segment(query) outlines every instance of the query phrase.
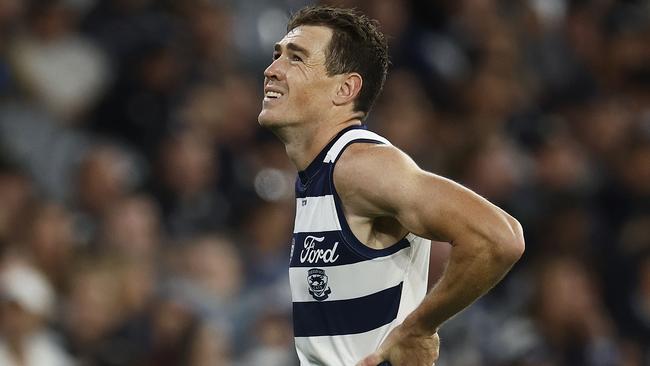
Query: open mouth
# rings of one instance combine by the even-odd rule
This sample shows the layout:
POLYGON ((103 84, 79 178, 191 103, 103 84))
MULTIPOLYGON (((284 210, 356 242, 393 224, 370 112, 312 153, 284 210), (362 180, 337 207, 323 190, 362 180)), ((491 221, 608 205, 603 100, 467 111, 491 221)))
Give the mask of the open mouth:
POLYGON ((275 99, 280 98, 283 94, 279 92, 273 91, 268 91, 265 93, 265 97, 271 99, 275 99))
POLYGON ((280 88, 269 85, 265 86, 263 103, 272 103, 277 101, 282 97, 284 96, 284 91, 280 88))

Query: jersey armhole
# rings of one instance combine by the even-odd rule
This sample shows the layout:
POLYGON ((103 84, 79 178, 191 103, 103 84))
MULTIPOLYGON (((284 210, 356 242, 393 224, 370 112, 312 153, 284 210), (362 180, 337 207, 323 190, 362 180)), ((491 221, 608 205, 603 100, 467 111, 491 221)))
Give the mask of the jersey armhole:
POLYGON ((374 249, 366 245, 357 238, 350 228, 344 213, 342 201, 336 189, 334 181, 334 170, 338 160, 349 146, 355 143, 367 143, 384 145, 385 143, 377 140, 360 138, 350 141, 342 147, 336 158, 332 163, 329 173, 329 182, 332 194, 334 198, 336 214, 341 228, 341 235, 343 240, 351 250, 364 257, 370 259, 388 256, 410 246, 410 242, 408 238, 411 234, 407 233, 402 239, 383 249, 374 249))

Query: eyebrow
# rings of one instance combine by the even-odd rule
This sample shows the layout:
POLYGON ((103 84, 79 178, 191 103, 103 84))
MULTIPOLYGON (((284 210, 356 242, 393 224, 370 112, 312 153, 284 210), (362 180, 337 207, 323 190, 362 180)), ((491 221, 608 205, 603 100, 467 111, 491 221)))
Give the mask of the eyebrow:
MULTIPOLYGON (((307 49, 292 42, 290 42, 286 44, 286 48, 295 52, 299 52, 304 54, 304 55, 309 57, 310 53, 307 49)), ((274 47, 274 50, 278 52, 281 51, 282 46, 278 43, 276 43, 274 47)))

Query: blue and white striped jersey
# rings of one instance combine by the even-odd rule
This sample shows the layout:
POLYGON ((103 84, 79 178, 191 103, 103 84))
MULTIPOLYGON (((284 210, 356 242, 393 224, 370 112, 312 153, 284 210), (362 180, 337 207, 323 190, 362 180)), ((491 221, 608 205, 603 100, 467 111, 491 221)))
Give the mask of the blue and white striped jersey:
POLYGON ((386 139, 360 126, 354 126, 341 131, 321 152, 305 170, 300 172, 296 184, 297 209, 291 250, 290 275, 293 309, 295 343, 301 365, 349 366, 376 350, 391 330, 400 323, 422 300, 426 293, 429 261, 430 241, 410 234, 390 247, 379 250, 367 247, 356 238, 350 229, 344 215, 341 201, 333 185, 333 171, 338 158, 347 146, 356 142, 390 144, 386 139))

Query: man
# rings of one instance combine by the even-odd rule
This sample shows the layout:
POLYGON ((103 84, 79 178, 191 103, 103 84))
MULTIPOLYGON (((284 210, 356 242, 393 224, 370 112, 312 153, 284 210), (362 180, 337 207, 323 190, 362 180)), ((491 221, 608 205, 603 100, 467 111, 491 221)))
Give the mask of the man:
POLYGON ((388 66, 387 46, 374 21, 352 10, 309 6, 299 11, 290 18, 285 37, 276 44, 272 64, 265 70, 264 99, 258 123, 274 132, 285 145, 288 156, 300 172, 296 184, 297 208, 291 253, 290 276, 293 301, 294 330, 297 352, 302 365, 432 365, 437 358, 439 343, 437 330, 445 321, 484 294, 499 281, 523 253, 524 245, 521 227, 511 216, 472 192, 453 182, 422 170, 406 155, 382 137, 365 129, 362 123, 383 86, 388 66), (443 240, 452 244, 449 262, 439 283, 426 295, 430 239, 443 240))

